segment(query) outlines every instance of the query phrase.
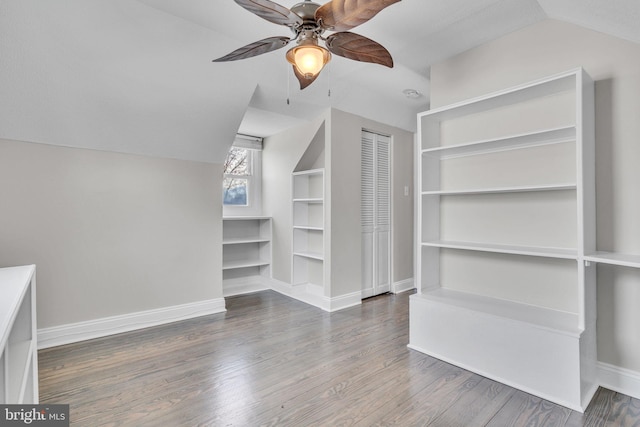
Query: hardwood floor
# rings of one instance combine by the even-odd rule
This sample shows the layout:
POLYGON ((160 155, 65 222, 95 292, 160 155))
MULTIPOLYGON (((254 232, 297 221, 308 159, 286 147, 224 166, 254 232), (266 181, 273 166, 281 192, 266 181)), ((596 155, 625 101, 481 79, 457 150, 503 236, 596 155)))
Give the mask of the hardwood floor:
POLYGON ((501 426, 640 426, 640 401, 601 388, 585 414, 580 414, 408 349, 408 294, 381 296, 364 301, 362 305, 330 314, 270 291, 227 298, 227 312, 157 327, 40 351, 39 356, 41 403, 70 403, 72 426, 297 426, 501 426))

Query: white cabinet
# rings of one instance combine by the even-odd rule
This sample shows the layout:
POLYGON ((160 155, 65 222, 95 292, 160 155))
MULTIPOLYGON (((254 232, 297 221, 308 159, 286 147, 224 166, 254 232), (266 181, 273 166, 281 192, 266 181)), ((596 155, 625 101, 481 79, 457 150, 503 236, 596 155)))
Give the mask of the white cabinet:
POLYGON ((417 217, 416 278, 418 293, 411 298, 410 347, 576 410, 583 411, 596 390, 595 301, 595 270, 585 265, 586 255, 595 251, 595 211, 593 82, 582 69, 576 69, 506 90, 418 114, 417 217))
POLYGON ((16 404, 27 403, 38 403, 37 331, 36 326, 35 275, 35 265, 6 268, 0 269, 0 352, 0 403, 16 404))
POLYGON ((223 295, 227 296, 269 288, 264 282, 271 278, 272 243, 271 245, 272 228, 271 217, 250 217, 223 217, 223 295))
POLYGON ((315 169, 306 171, 294 172, 292 176, 293 241, 292 246, 292 286, 306 285, 311 293, 315 292, 319 294, 323 293, 324 280, 325 232, 324 228, 325 224, 324 181, 324 169, 315 169))

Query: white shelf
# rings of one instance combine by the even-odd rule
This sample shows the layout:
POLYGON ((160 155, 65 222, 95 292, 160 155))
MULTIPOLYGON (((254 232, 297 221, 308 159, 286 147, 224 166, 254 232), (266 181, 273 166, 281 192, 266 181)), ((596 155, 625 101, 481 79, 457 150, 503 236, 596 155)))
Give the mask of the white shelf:
POLYGON ((324 229, 324 227, 313 226, 299 225, 295 225, 294 224, 293 229, 303 230, 316 231, 323 231, 324 229))
POLYGON ((426 196, 431 195, 463 195, 486 194, 509 193, 535 192, 546 191, 557 191, 576 190, 576 184, 570 183, 563 184, 559 184, 536 186, 537 185, 527 186, 497 187, 493 188, 470 189, 456 190, 448 190, 426 191, 421 193, 426 196))
POLYGON ((237 269, 242 268, 253 267, 266 266, 270 264, 270 260, 252 260, 249 259, 245 260, 239 260, 227 261, 223 262, 223 267, 222 265, 223 270, 237 269))
POLYGON ((578 318, 577 314, 565 312, 499 299, 443 288, 439 288, 418 294, 414 294, 411 298, 429 300, 470 310, 493 316, 510 319, 515 321, 528 323, 534 326, 552 331, 578 337, 582 331, 578 327, 578 318))
POLYGON ((489 94, 473 98, 446 106, 433 109, 418 115, 418 118, 426 117, 440 121, 449 120, 474 113, 503 107, 554 94, 575 90, 576 86, 576 75, 581 74, 583 69, 575 69, 521 85, 489 94))
POLYGON ((575 142, 576 134, 576 130, 575 126, 569 126, 535 132, 526 133, 495 139, 489 139, 447 146, 441 146, 424 149, 421 153, 432 156, 437 156, 443 159, 495 152, 514 149, 518 149, 537 146, 570 142, 575 142))
POLYGON ((453 249, 467 250, 498 253, 517 255, 530 256, 565 259, 571 259, 575 260, 579 257, 576 249, 562 248, 554 248, 508 245, 467 242, 439 241, 428 241, 422 243, 423 246, 453 249))
POLYGON ((247 221, 266 220, 270 220, 271 218, 272 217, 262 216, 225 216, 224 218, 223 216, 223 221, 247 221))
POLYGON ((324 255, 323 253, 313 252, 297 251, 292 254, 295 256, 319 260, 321 261, 324 260, 324 255))
POLYGON ((322 203, 325 201, 321 198, 300 198, 298 199, 293 199, 293 202, 296 203, 322 203))
POLYGON ((320 203, 324 200, 324 169, 315 169, 314 170, 293 172, 292 177, 292 200, 295 202, 320 203))
POLYGON ((324 169, 322 168, 317 168, 319 169, 314 169, 301 171, 293 172, 292 174, 294 177, 299 176, 304 176, 323 175, 324 173, 324 169))
POLYGON ((232 238, 224 239, 223 241, 223 245, 248 244, 251 243, 265 243, 270 242, 270 238, 264 237, 249 237, 247 238, 232 238))
POLYGON ((640 268, 640 255, 619 253, 605 252, 596 252, 591 254, 587 254, 584 259, 588 261, 606 264, 636 268, 640 268))

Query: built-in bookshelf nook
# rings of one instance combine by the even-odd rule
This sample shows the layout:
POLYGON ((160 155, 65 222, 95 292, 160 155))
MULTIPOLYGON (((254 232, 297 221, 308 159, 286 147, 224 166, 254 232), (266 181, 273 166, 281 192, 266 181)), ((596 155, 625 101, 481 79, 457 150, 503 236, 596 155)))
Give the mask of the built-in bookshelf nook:
POLYGON ((292 176, 293 239, 292 246, 292 286, 305 286, 307 292, 323 295, 324 289, 324 240, 325 236, 324 223, 324 169, 316 169, 294 172, 292 176))
MULTIPOLYGON (((410 347, 579 411, 583 411, 596 391, 595 300, 595 268, 584 261, 604 262, 607 256, 595 254, 594 93, 593 81, 582 69, 576 69, 505 90, 418 114, 417 201, 416 280, 418 291, 411 299, 410 347)), ((640 257, 623 259, 638 262, 640 257)))
POLYGON ((223 292, 225 296, 254 291, 268 288, 265 283, 271 276, 271 246, 272 226, 270 217, 237 216, 239 217, 223 217, 223 292))

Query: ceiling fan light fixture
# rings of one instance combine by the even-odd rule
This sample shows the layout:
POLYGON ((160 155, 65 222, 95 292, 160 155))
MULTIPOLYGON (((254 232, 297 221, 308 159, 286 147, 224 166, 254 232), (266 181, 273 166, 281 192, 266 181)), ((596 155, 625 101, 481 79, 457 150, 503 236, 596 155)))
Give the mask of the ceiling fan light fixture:
POLYGON ((318 75, 331 58, 330 52, 326 49, 320 46, 318 46, 316 40, 302 40, 299 45, 289 50, 286 55, 287 60, 296 68, 299 73, 307 79, 311 79, 318 75))
POLYGON ((296 40, 298 45, 287 52, 286 57, 292 68, 302 90, 314 82, 324 67, 331 59, 332 54, 356 61, 374 63, 393 68, 393 60, 388 50, 375 41, 351 32, 349 30, 368 21, 385 8, 402 0, 330 0, 322 5, 310 0, 302 0, 290 8, 281 5, 272 0, 233 0, 240 6, 269 22, 288 27, 293 33, 294 37, 269 37, 246 45, 222 57, 213 60, 213 62, 225 62, 249 58, 277 50, 296 40), (335 32, 325 38, 321 36, 326 30, 335 32), (323 41, 326 48, 319 46, 319 40, 323 41))

